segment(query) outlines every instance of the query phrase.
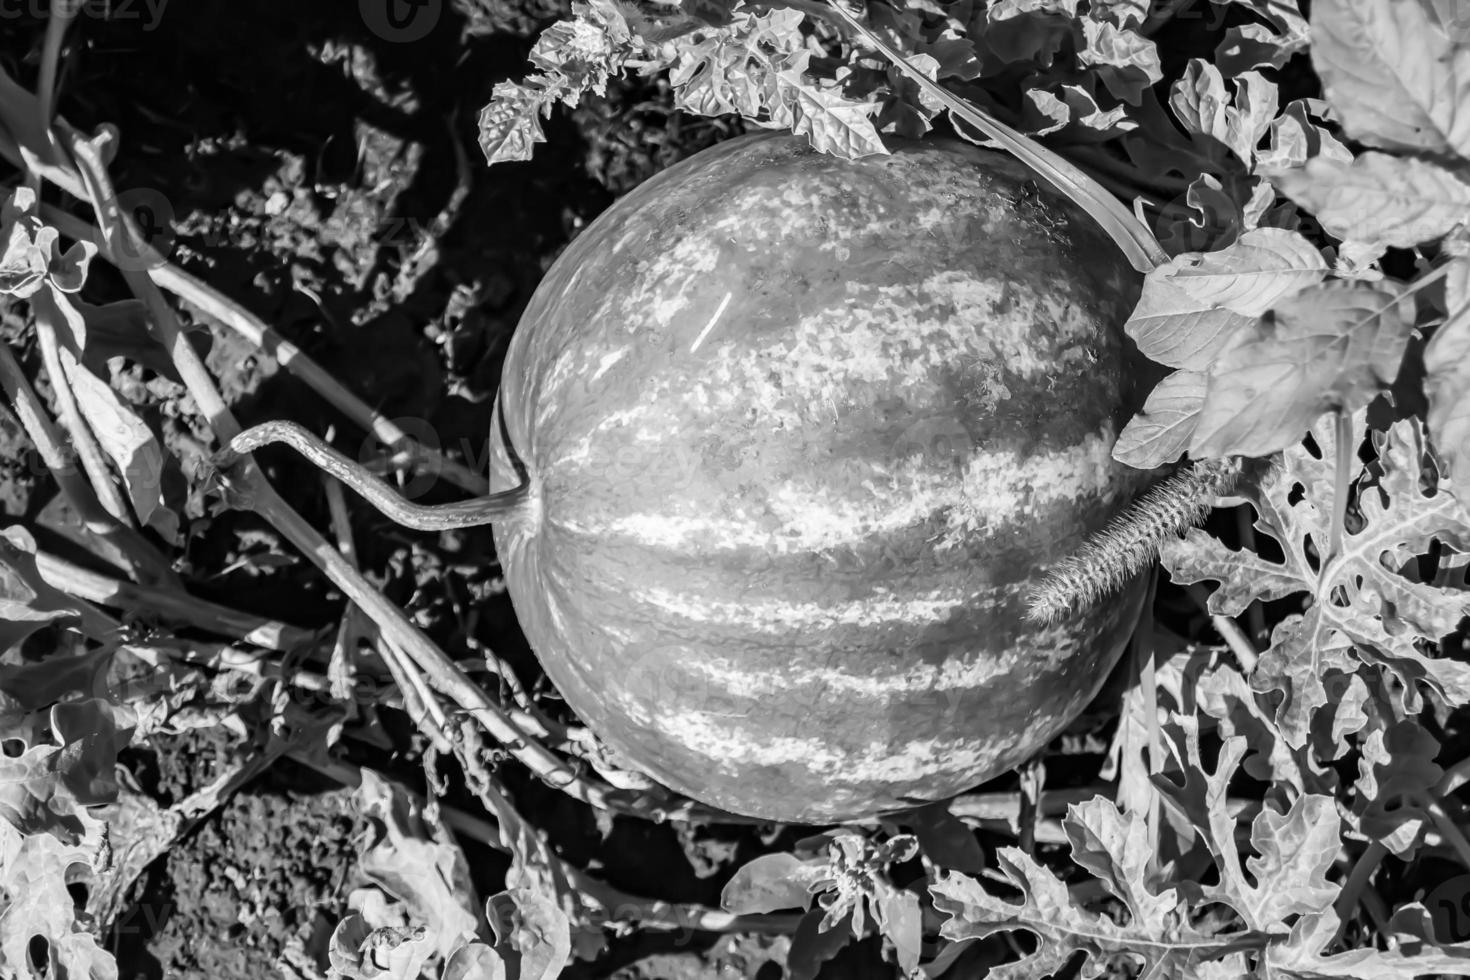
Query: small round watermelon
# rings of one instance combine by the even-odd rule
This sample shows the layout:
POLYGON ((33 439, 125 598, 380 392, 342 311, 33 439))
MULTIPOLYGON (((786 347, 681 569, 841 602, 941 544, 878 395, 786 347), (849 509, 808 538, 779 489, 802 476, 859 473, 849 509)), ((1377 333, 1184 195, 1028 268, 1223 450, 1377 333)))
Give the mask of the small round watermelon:
POLYGON ((519 483, 499 425, 531 481, 527 505, 494 531, 517 617, 552 682, 587 725, 634 767, 692 798, 745 816, 810 823, 859 818, 947 798, 1022 762, 1057 734, 1098 690, 1134 628, 1143 588, 1136 582, 1104 606, 1048 628, 1026 620, 1028 588, 1140 491, 1148 475, 1116 463, 1109 453, 1134 404, 1131 351, 1121 329, 1138 291, 1137 274, 1092 222, 1006 156, 953 141, 892 142, 890 155, 849 162, 815 152, 801 138, 757 134, 713 147, 647 181, 593 222, 552 266, 521 319, 505 361, 492 465, 493 489, 519 483))

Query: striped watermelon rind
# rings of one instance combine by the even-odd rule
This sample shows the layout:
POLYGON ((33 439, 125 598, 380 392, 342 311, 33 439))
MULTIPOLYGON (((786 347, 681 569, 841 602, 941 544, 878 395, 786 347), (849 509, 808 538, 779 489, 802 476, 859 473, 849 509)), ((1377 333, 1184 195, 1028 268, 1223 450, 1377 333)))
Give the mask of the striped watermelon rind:
MULTIPOLYGON (((595 220, 555 263, 529 304, 507 354, 498 411, 532 484, 528 506, 494 531, 518 619, 552 682, 589 727, 636 766, 677 791, 732 812, 795 823, 854 819, 948 797, 1020 763, 1058 733, 1094 696, 1132 632, 1144 591, 1136 581, 1113 602, 1052 627, 1026 621, 1026 592, 1044 571, 1115 514, 1150 478, 1111 459, 1111 446, 1135 403, 1131 350, 1120 328, 1137 294, 1137 275, 1084 214, 1032 182, 1010 158, 956 142, 891 143, 893 154, 850 163, 819 154, 789 135, 752 135, 714 147, 650 179, 595 220)), ((492 457, 492 490, 519 482, 498 436, 492 457)))

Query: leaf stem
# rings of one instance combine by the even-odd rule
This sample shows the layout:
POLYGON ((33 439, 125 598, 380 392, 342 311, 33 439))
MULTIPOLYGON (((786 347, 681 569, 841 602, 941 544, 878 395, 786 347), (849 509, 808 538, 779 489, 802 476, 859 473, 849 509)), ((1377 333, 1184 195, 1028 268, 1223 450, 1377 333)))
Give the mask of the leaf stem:
POLYGON ((327 444, 324 440, 294 422, 272 421, 255 426, 236 435, 230 440, 227 449, 216 455, 215 462, 222 470, 232 467, 248 454, 271 443, 282 443, 292 448, 321 470, 347 486, 386 516, 403 526, 418 530, 433 531, 479 526, 525 512, 536 502, 530 482, 525 480, 515 488, 483 497, 438 505, 416 505, 402 498, 387 483, 327 444))
POLYGON ((1341 552, 1349 492, 1355 469, 1352 464, 1357 461, 1357 447, 1353 442, 1353 427, 1351 414, 1340 410, 1336 414, 1334 443, 1335 453, 1335 470, 1332 513, 1329 528, 1328 552, 1320 565, 1324 571, 1341 552))
POLYGON ((285 651, 310 643, 314 634, 309 630, 234 609, 189 595, 176 589, 139 585, 118 580, 87 569, 48 553, 36 551, 36 564, 42 578, 55 588, 93 603, 154 616, 241 640, 268 649, 285 651))
POLYGON ((1344 882, 1334 906, 1339 922, 1337 931, 1328 947, 1341 942, 1351 918, 1370 879, 1389 852, 1381 842, 1373 840, 1358 857, 1344 882))

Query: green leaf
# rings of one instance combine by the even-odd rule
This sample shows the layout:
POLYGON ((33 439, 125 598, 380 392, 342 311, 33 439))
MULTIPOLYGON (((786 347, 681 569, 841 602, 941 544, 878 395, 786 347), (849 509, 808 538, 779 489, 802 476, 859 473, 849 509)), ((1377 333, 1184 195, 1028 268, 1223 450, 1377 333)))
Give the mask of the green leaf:
POLYGON ((1021 893, 1018 903, 994 897, 978 880, 956 872, 942 876, 929 887, 937 912, 948 917, 939 930, 942 937, 955 942, 983 938, 1002 932, 1025 930, 1037 936, 1036 951, 987 974, 994 980, 1027 980, 1056 974, 1078 950, 1089 958, 1083 976, 1098 976, 1107 966, 1130 972, 1135 964, 1143 963, 1145 975, 1172 976, 1188 964, 1226 953, 1227 941, 1204 935, 1187 924, 1182 906, 1156 919, 1131 921, 1127 926, 1075 904, 1062 880, 1018 848, 1005 847, 997 853, 997 866, 1008 884, 1021 893))
POLYGON ((1276 85, 1255 72, 1245 72, 1234 80, 1236 88, 1233 98, 1227 90, 1223 75, 1217 67, 1196 57, 1190 61, 1183 76, 1171 88, 1170 106, 1190 133, 1212 140, 1235 155, 1238 160, 1249 165, 1255 157, 1255 149, 1267 133, 1277 113, 1278 97, 1276 85))
POLYGON ((846 159, 854 159, 887 153, 872 119, 877 107, 874 103, 851 100, 842 96, 838 88, 820 87, 804 75, 806 52, 802 52, 803 58, 792 63, 796 66, 777 73, 777 96, 786 111, 773 113, 773 120, 791 130, 794 134, 806 137, 814 149, 846 159))
POLYGON ((1089 176, 1064 158, 955 96, 925 76, 902 54, 878 37, 835 0, 828 0, 828 6, 845 24, 902 71, 907 77, 948 109, 961 135, 973 142, 977 139, 966 128, 978 130, 1015 156, 1095 219, 1139 272, 1146 272, 1166 259, 1148 228, 1089 176))
POLYGON ((442 826, 425 818, 421 803, 397 784, 365 768, 354 801, 360 812, 373 818, 382 833, 359 853, 359 867, 372 881, 404 903, 414 925, 424 927, 429 948, 442 957, 477 937, 479 902, 470 879, 468 863, 460 846, 442 826))
POLYGON ((1140 300, 1125 328, 1146 356, 1171 367, 1194 371, 1207 371, 1232 339, 1266 311, 1304 289, 1321 282, 1328 267, 1316 249, 1299 233, 1276 228, 1258 228, 1244 233, 1236 243, 1220 251, 1184 253, 1157 268, 1146 277, 1140 300))
POLYGON ((1297 797, 1285 814, 1266 805, 1252 822, 1251 842, 1258 855, 1245 860, 1249 879, 1233 864, 1221 863, 1221 884, 1204 890, 1206 899, 1224 902, 1237 909, 1250 927, 1263 932, 1274 931, 1287 917, 1319 912, 1330 907, 1339 890, 1325 878, 1341 851, 1341 825, 1335 797, 1319 794, 1305 794, 1297 797))
POLYGON ((1398 0, 1314 0, 1311 6, 1311 58, 1328 98, 1340 115, 1347 134, 1362 142, 1380 148, 1470 156, 1470 46, 1455 43, 1434 25, 1423 3, 1398 0))
POLYGON ((1297 99, 1287 105, 1279 116, 1271 121, 1269 148, 1257 151, 1255 172, 1262 173, 1302 167, 1313 157, 1325 162, 1350 164, 1354 158, 1352 152, 1327 129, 1315 122, 1312 117, 1329 111, 1326 104, 1314 99, 1297 99))
POLYGON ((829 961, 851 942, 852 934, 847 917, 827 930, 822 928, 824 913, 819 908, 803 915, 793 936, 787 959, 788 980, 815 980, 823 964, 829 961))
POLYGON ((21 980, 56 980, 63 977, 79 980, 117 980, 119 973, 115 960, 89 931, 89 923, 79 917, 68 884, 89 879, 93 868, 105 862, 94 842, 86 846, 65 843, 45 834, 24 837, 12 828, 0 823, 0 963, 6 964, 6 976, 21 980), (45 952, 33 968, 32 952, 39 946, 45 952))
POLYGON ((1383 285, 1335 282, 1308 287, 1278 304, 1250 328, 1239 333, 1210 369, 1209 386, 1189 450, 1194 456, 1267 455, 1296 443, 1317 419, 1330 410, 1356 411, 1389 385, 1396 376, 1414 324, 1402 296, 1383 285))
POLYGON ((28 532, 17 525, 0 530, 0 654, 16 646, 30 634, 54 621, 82 615, 75 601, 46 582, 36 566, 34 541, 28 532))
POLYGON ((1313 213, 1325 229, 1336 237, 1391 247, 1408 247, 1438 239, 1463 222, 1470 221, 1470 184, 1445 168, 1426 161, 1369 151, 1347 164, 1318 159, 1309 160, 1302 168, 1270 174, 1273 183, 1300 206, 1313 213))
POLYGON ((1371 839, 1381 842, 1400 858, 1410 859, 1424 827, 1430 818, 1429 809, 1434 802, 1434 792, 1445 772, 1434 760, 1440 749, 1440 743, 1416 721, 1406 720, 1396 723, 1386 730, 1376 729, 1363 741, 1353 809, 1359 820, 1359 829, 1371 839))
POLYGON ((706 117, 735 112, 749 119, 760 119, 777 97, 775 77, 779 67, 800 47, 799 26, 804 16, 797 10, 774 9, 765 14, 739 13, 724 29, 706 32, 698 41, 681 47, 678 60, 669 75, 677 106, 706 117))
POLYGON ((479 144, 489 164, 510 161, 524 161, 532 158, 535 144, 546 141, 540 118, 550 112, 551 106, 558 96, 556 92, 536 83, 534 79, 526 83, 498 82, 493 89, 491 101, 482 109, 478 118, 479 144))
POLYGON ((875 914, 883 934, 893 945, 898 965, 904 976, 910 976, 917 969, 921 953, 922 939, 922 915, 918 895, 910 891, 888 890, 881 894, 875 905, 875 914))
POLYGON ((1078 52, 1079 63, 1095 68, 1098 78, 1114 96, 1132 105, 1139 105, 1143 91, 1162 79, 1163 75, 1158 52, 1152 40, 1133 30, 1119 27, 1112 23, 1091 18, 1080 20, 1084 43, 1078 52))
POLYGON ((480 942, 469 942, 452 952, 445 964, 439 980, 506 980, 505 964, 492 947, 480 942))
POLYGON ((811 903, 811 887, 823 877, 827 864, 826 858, 803 860, 790 853, 775 853, 757 857, 740 868, 721 891, 721 908, 733 914, 758 914, 796 908, 806 909, 811 903))
POLYGON ((1141 813, 1130 813, 1125 817, 1112 802, 1101 797, 1095 797, 1082 803, 1070 805, 1062 826, 1070 843, 1072 860, 1092 874, 1127 908, 1134 923, 1167 923, 1181 904, 1178 895, 1172 888, 1156 894, 1150 884, 1149 866, 1155 857, 1147 823, 1141 813))
MULTIPOLYGON (((59 353, 79 409, 100 446, 121 475, 134 511, 140 521, 153 528, 170 541, 179 543, 179 517, 164 501, 162 485, 165 454, 153 432, 111 386, 77 361, 69 349, 63 348, 59 353)), ((45 306, 42 293, 32 300, 38 307, 45 306)))
POLYGON ((908 827, 914 835, 925 858, 935 867, 979 874, 986 868, 984 853, 971 829, 962 821, 951 813, 947 803, 938 803, 913 810, 895 819, 895 823, 908 827))
POLYGON ((1198 372, 1180 370, 1174 372, 1158 383, 1150 394, 1141 412, 1132 418, 1116 440, 1112 453, 1114 459, 1136 468, 1149 469, 1177 460, 1186 450, 1194 432, 1197 416, 1206 391, 1206 376, 1198 372))
POLYGON ((1428 403, 1427 424, 1436 448, 1448 463, 1448 478, 1454 492, 1462 502, 1470 502, 1470 258, 1462 256, 1452 260, 1448 272, 1446 292, 1450 313, 1446 321, 1436 329, 1424 352, 1426 376, 1424 385, 1428 403))
POLYGON ((1422 937, 1412 936, 1408 942, 1386 951, 1370 948, 1359 949, 1333 954, 1328 953, 1335 943, 1340 921, 1334 910, 1329 908, 1300 918, 1294 923, 1286 940, 1267 947, 1261 961, 1262 975, 1281 980, 1368 980, 1412 980, 1435 975, 1470 976, 1470 944, 1436 947, 1423 943, 1422 937))

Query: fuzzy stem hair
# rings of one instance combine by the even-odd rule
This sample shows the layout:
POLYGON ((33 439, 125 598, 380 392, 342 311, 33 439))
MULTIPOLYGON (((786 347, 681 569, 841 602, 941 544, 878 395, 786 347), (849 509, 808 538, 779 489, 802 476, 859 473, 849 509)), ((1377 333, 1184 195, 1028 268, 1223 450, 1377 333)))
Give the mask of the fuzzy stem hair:
POLYGON ((1080 549, 1054 566, 1031 594, 1027 617, 1037 623, 1056 624, 1068 614, 1088 609, 1121 588, 1155 560, 1164 541, 1202 523, 1218 497, 1232 492, 1244 472, 1244 462, 1239 456, 1201 461, 1165 479, 1084 543, 1080 549))

